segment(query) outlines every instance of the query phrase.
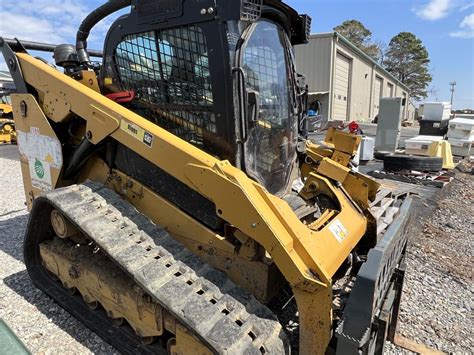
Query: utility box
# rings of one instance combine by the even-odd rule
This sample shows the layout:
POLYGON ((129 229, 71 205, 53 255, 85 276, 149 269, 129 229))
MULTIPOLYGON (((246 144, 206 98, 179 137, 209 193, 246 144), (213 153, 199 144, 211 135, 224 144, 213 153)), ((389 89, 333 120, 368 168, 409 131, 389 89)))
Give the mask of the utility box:
POLYGON ((375 151, 387 151, 394 152, 397 148, 400 137, 403 108, 403 98, 382 98, 380 101, 380 108, 378 116, 376 140, 375 141, 375 151))
POLYGON ((427 102, 421 105, 421 111, 420 115, 423 115, 423 120, 430 121, 440 121, 449 119, 451 114, 451 104, 448 102, 427 102))
POLYGON ((448 138, 448 142, 450 143, 451 147, 452 154, 457 156, 466 157, 470 156, 473 152, 472 150, 473 142, 467 139, 448 138))
POLYGON ((468 118, 456 118, 450 121, 448 133, 448 141, 451 145, 452 154, 463 157, 470 156, 473 152, 472 148, 474 144, 474 119, 468 118))
POLYGON ((447 119, 439 121, 433 121, 422 119, 424 120, 419 121, 420 129, 419 128, 419 133, 420 135, 429 136, 441 136, 441 137, 445 136, 448 131, 449 119, 447 119))
POLYGON ((419 134, 426 136, 443 136, 447 134, 448 128, 449 120, 451 116, 451 104, 447 102, 428 102, 420 105, 422 120, 419 122, 420 126, 419 134))
POLYGON ((451 120, 449 124, 449 129, 447 134, 448 138, 453 138, 469 140, 469 141, 474 142, 474 119, 462 118, 456 118, 451 120))
POLYGON ((405 153, 411 155, 416 155, 429 156, 429 149, 430 145, 434 142, 438 142, 442 140, 442 136, 424 136, 420 135, 420 136, 415 137, 405 140, 405 153))
POLYGON ((375 141, 372 137, 363 136, 361 142, 359 150, 360 150, 360 155, 359 160, 362 161, 369 161, 374 159, 374 151, 375 141))

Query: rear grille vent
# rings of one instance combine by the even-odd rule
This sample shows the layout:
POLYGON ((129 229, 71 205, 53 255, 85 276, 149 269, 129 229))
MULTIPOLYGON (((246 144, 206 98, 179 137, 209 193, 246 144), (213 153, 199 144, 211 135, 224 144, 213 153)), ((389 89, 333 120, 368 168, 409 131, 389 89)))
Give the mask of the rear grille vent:
POLYGON ((305 26, 306 40, 309 40, 309 38, 311 34, 311 28, 312 20, 310 16, 306 15, 302 15, 305 26))
POLYGON ((241 20, 244 21, 254 21, 258 20, 261 16, 263 1, 264 0, 242 0, 241 11, 241 20))

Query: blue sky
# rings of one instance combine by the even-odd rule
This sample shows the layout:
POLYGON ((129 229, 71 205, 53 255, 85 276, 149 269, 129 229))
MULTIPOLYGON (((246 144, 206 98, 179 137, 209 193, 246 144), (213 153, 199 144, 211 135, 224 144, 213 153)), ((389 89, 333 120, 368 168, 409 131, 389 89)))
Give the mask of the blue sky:
MULTIPOLYGON (((393 36, 402 31, 412 32, 421 39, 427 48, 431 59, 430 69, 434 79, 430 86, 434 94, 428 100, 450 101, 449 81, 457 81, 454 104, 455 108, 474 108, 474 0, 289 0, 285 0, 300 12, 309 14, 313 19, 312 33, 331 31, 333 27, 348 19, 357 19, 373 32, 373 40, 377 42, 388 43, 393 36)), ((73 43, 77 26, 90 10, 103 2, 96 0, 87 1, 59 0, 0 0, 0 12, 2 16, 0 23, 0 35, 53 43, 73 43)), ((101 22, 92 33, 90 39, 90 48, 102 49, 102 38, 114 18, 109 18, 101 22)), ((0 60, 0 68, 5 69, 4 63, 0 60)))

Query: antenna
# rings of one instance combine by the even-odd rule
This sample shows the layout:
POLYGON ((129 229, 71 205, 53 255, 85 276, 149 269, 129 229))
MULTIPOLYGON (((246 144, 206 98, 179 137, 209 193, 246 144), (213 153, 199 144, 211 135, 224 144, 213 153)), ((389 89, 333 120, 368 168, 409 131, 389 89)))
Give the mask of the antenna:
POLYGON ((454 82, 450 82, 451 90, 450 88, 451 94, 451 107, 453 104, 453 100, 454 96, 455 88, 457 84, 456 81, 452 81, 454 82))

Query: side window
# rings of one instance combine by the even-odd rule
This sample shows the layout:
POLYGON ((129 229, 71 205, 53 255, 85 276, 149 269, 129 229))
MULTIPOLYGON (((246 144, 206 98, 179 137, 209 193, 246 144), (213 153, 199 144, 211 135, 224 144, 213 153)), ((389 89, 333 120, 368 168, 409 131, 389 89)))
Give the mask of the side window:
POLYGON ((247 87, 254 90, 258 91, 260 96, 260 113, 259 118, 271 124, 281 125, 285 124, 290 116, 293 115, 291 88, 289 84, 289 76, 288 59, 286 50, 284 40, 277 30, 277 26, 270 22, 259 22, 248 41, 243 56, 243 68, 247 77, 247 87))
POLYGON ((180 28, 129 35, 117 46, 115 53, 115 64, 123 90, 133 90, 136 95, 136 101, 133 105, 133 109, 148 119, 184 139, 198 146, 204 145, 203 131, 216 132, 216 126, 213 102, 213 94, 210 73, 206 39, 201 29, 195 26, 189 26, 180 28))
POLYGON ((259 181, 272 193, 279 194, 284 192, 292 170, 292 165, 296 156, 297 120, 294 111, 294 92, 290 81, 292 75, 290 57, 292 53, 284 30, 276 24, 267 20, 262 20, 256 23, 245 44, 241 58, 241 65, 247 80, 247 88, 258 92, 259 103, 257 116, 255 122, 249 122, 248 138, 244 145, 245 151, 245 166, 248 173, 259 181))

